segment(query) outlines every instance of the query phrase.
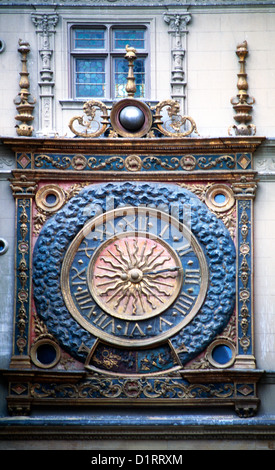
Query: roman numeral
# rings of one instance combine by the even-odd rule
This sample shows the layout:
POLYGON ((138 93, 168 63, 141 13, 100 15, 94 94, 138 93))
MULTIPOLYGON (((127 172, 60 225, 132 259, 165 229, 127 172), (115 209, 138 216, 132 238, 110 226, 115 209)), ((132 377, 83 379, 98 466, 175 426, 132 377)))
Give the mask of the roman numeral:
POLYGON ((161 317, 160 316, 159 323, 159 330, 162 331, 163 331, 163 323, 168 324, 166 325, 171 326, 174 324, 165 319, 161 317))
POLYGON ((145 336, 145 334, 142 330, 139 324, 137 323, 136 322, 132 329, 131 330, 131 325, 129 329, 129 322, 126 322, 125 328, 124 331, 124 335, 126 336, 130 336, 130 337, 134 336, 134 331, 135 333, 136 329, 141 336, 145 336))
POLYGON ((85 284, 86 282, 86 278, 85 274, 86 272, 86 268, 83 268, 80 272, 76 267, 72 267, 72 271, 75 271, 75 273, 72 277, 72 285, 85 284), (83 276, 84 274, 84 278, 83 276))
POLYGON ((111 318, 106 314, 104 312, 100 312, 98 316, 95 318, 94 323, 95 324, 99 327, 104 330, 105 329, 110 325, 112 325, 112 333, 115 333, 115 328, 114 319, 111 318))
POLYGON ((192 252, 193 252, 193 250, 190 245, 191 244, 186 244, 181 246, 177 248, 176 247, 176 251, 180 257, 184 256, 189 253, 192 252))
POLYGON ((196 298, 194 296, 184 293, 182 293, 179 297, 175 305, 174 304, 174 309, 176 310, 184 316, 188 314, 196 298))
POLYGON ((86 289, 82 290, 77 291, 75 294, 74 294, 79 306, 83 309, 86 309, 91 308, 91 302, 93 306, 93 300, 88 290, 86 289))
POLYGON ((199 269, 186 269, 185 272, 185 283, 192 284, 200 284, 200 280, 201 278, 199 269))

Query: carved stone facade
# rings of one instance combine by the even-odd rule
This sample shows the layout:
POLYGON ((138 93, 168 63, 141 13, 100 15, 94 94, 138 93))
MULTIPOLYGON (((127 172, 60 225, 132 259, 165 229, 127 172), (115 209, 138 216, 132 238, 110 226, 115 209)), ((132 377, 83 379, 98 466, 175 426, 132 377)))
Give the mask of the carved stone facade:
MULTIPOLYGON (((84 439, 125 440, 136 449, 137 439, 164 440, 172 450, 174 440, 189 441, 211 439, 221 448, 244 440, 247 449, 252 441, 260 447, 275 447, 274 403, 275 317, 274 223, 275 186, 274 83, 274 2, 216 0, 210 1, 142 0, 139 6, 132 0, 71 0, 67 2, 7 0, 0 3, 0 41, 2 92, 0 175, 2 210, 0 236, 0 290, 2 306, 0 335, 2 382, 0 410, 0 433, 3 445, 14 440, 16 448, 31 440, 68 438, 68 448, 84 439), (113 27, 139 25, 147 31, 149 92, 147 100, 135 99, 134 62, 141 52, 128 47, 128 98, 114 102, 96 97, 74 99, 72 92, 73 55, 71 30, 75 27, 113 27), (136 215, 127 218, 120 206, 150 205, 150 231, 153 224, 155 204, 166 218, 165 210, 174 211, 169 220, 165 218, 154 245, 148 248, 149 231, 138 240, 136 215), (176 245, 183 231, 175 232, 173 222, 179 200, 194 211, 190 221, 193 251, 176 245), (173 255, 167 272, 147 272, 142 264, 154 266, 151 255, 157 249, 173 255), (134 108, 144 120, 134 131, 121 123, 121 111, 134 108), (112 243, 90 227, 92 214, 114 229, 112 243), (160 305, 169 298, 171 285, 179 294, 165 309, 160 305), (132 253, 120 231, 128 226, 132 253), (143 304, 147 317, 134 317, 143 304), (169 241, 160 236, 169 227, 169 241), (220 360, 217 350, 229 355, 220 360), (97 281, 90 275, 96 268, 97 281), (117 315, 118 305, 126 310, 117 315), (14 127, 19 119, 24 125, 14 127), (29 103, 30 94, 37 99, 29 103), (115 217, 109 220, 109 210, 115 217)), ((182 226, 185 212, 179 209, 182 226)))

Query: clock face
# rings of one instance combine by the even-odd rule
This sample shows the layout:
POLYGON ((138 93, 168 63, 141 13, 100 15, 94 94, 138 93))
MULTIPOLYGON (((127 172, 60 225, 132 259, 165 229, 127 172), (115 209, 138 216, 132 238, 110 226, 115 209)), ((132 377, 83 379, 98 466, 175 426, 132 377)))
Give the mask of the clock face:
POLYGON ((198 241, 186 226, 173 217, 157 209, 129 207, 110 211, 99 216, 87 223, 70 244, 63 262, 61 277, 62 293, 68 309, 75 320, 88 331, 100 338, 113 344, 128 346, 134 346, 154 344, 168 338, 189 323, 198 311, 205 297, 208 283, 208 272, 206 260, 198 241))
POLYGON ((131 321, 138 319, 150 318, 161 313, 170 306, 177 297, 181 289, 183 276, 180 261, 175 252, 164 242, 160 239, 154 239, 148 238, 146 233, 137 235, 129 233, 106 242, 96 252, 88 268, 88 283, 91 294, 95 300, 102 309, 115 317, 131 321))
POLYGON ((164 369, 164 356, 168 371, 173 367, 174 350, 184 365, 204 350, 226 326, 235 308, 235 247, 228 231, 222 222, 191 192, 175 184, 131 182, 95 183, 83 189, 46 222, 37 240, 33 255, 33 291, 36 310, 50 332, 64 349, 77 359, 86 363, 88 349, 93 355, 95 363, 105 364, 106 370, 115 359, 120 363, 116 373, 130 373, 129 364, 140 364, 134 370, 147 370, 149 357, 155 365, 149 368, 150 372, 164 369))

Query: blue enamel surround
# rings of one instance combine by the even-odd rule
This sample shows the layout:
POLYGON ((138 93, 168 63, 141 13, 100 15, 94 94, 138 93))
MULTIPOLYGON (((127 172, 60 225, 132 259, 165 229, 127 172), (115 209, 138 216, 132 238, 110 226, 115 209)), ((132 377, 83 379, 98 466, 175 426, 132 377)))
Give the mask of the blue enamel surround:
POLYGON ((86 358, 86 354, 80 347, 83 342, 90 349, 95 343, 96 337, 84 329, 71 315, 67 308, 62 295, 60 280, 62 264, 65 254, 70 244, 76 235, 91 218, 95 216, 99 206, 104 212, 109 209, 106 205, 107 196, 113 198, 114 209, 124 204, 134 206, 145 205, 159 207, 163 204, 170 209, 177 202, 179 209, 179 220, 183 218, 182 207, 189 205, 191 209, 191 230, 203 250, 207 262, 209 275, 207 292, 203 305, 192 321, 174 335, 170 340, 175 349, 180 349, 184 343, 183 351, 178 354, 183 365, 201 353, 226 326, 234 310, 235 304, 235 280, 236 262, 235 247, 228 231, 222 222, 191 192, 173 184, 153 183, 124 182, 118 183, 95 184, 85 188, 45 223, 34 248, 33 259, 33 288, 35 303, 38 315, 43 319, 51 333, 56 337, 63 348, 68 351, 77 359, 83 362, 86 358))

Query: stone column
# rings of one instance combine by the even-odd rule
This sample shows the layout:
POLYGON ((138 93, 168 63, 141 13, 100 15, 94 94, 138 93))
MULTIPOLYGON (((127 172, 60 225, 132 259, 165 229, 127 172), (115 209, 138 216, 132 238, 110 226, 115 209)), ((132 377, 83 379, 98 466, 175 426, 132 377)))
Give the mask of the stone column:
POLYGON ((187 13, 173 13, 165 12, 163 16, 164 20, 169 26, 169 32, 171 40, 172 68, 171 71, 171 98, 179 102, 182 115, 186 114, 185 89, 186 83, 186 63, 185 58, 186 46, 187 26, 191 19, 191 15, 187 13))
POLYGON ((53 107, 54 99, 54 77, 53 64, 54 38, 55 28, 58 21, 58 15, 54 13, 32 13, 31 18, 36 28, 36 32, 38 35, 38 51, 39 55, 38 59, 39 69, 40 102, 39 111, 39 129, 37 132, 37 136, 46 136, 50 137, 56 134, 54 127, 54 111, 53 107))

